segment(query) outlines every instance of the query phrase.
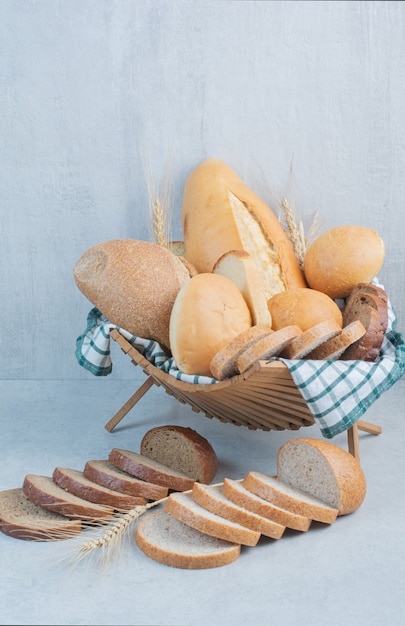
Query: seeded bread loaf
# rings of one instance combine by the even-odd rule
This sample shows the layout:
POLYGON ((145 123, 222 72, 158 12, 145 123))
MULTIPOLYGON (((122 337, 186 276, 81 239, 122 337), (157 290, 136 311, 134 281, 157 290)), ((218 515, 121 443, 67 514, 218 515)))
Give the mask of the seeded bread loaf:
POLYGON ((153 501, 166 497, 168 494, 168 488, 163 486, 148 482, 137 478, 120 469, 106 460, 91 460, 86 462, 83 474, 90 480, 100 485, 121 493, 142 498, 153 501))
POLYGON ((209 511, 197 503, 192 497, 190 493, 181 493, 177 492, 171 494, 165 503, 164 510, 184 523, 201 532, 221 539, 243 545, 255 546, 260 538, 260 533, 249 529, 241 525, 221 517, 209 511))
POLYGON ((60 487, 66 491, 86 500, 93 503, 110 506, 117 510, 128 510, 136 506, 146 504, 146 499, 138 496, 129 496, 99 485, 93 482, 85 476, 83 472, 73 469, 56 467, 52 477, 54 482, 60 487))
POLYGON ((351 454, 345 450, 327 441, 303 438, 289 440, 280 447, 277 457, 277 475, 279 480, 326 503, 331 507, 337 509, 340 515, 351 513, 358 509, 366 497, 366 479, 358 460, 351 454))
POLYGON ((208 484, 215 478, 218 463, 216 453, 208 440, 191 428, 173 425, 166 425, 153 428, 143 435, 140 446, 140 453, 144 456, 181 472, 193 480, 208 484))
POLYGON ((280 539, 286 527, 250 511, 243 507, 236 504, 226 497, 221 486, 194 484, 192 494, 193 499, 203 507, 215 514, 246 527, 268 537, 275 539, 280 539))
POLYGON ((235 561, 240 555, 241 546, 233 542, 225 541, 201 532, 182 522, 163 510, 152 513, 139 520, 136 531, 136 542, 138 547, 150 558, 162 564, 183 569, 208 569, 227 565, 235 561))
POLYGON ((24 477, 23 488, 24 494, 33 502, 40 506, 64 516, 85 521, 91 523, 98 521, 109 521, 112 517, 114 512, 113 508, 88 502, 85 500, 66 491, 54 483, 51 477, 29 474, 24 477))
POLYGON ((236 363, 239 356, 254 345, 257 341, 269 335, 273 332, 268 326, 256 325, 249 328, 245 331, 241 333, 233 340, 216 353, 210 364, 210 369, 212 376, 218 380, 223 380, 239 373, 236 363))
POLYGON ((275 505, 256 495, 244 487, 242 482, 226 478, 224 481, 223 490, 225 496, 235 503, 255 513, 286 527, 294 530, 304 532, 309 529, 311 522, 309 518, 301 514, 297 514, 275 505))
POLYGON ((338 510, 328 505, 319 499, 305 493, 280 480, 274 476, 269 476, 261 472, 249 472, 242 483, 244 487, 256 495, 280 507, 298 514, 303 515, 314 521, 330 524, 334 522, 338 514, 338 510))
POLYGON ((21 487, 0 492, 0 530, 6 535, 23 540, 48 541, 65 540, 77 535, 81 532, 82 528, 81 520, 75 519, 69 519, 61 515, 36 504, 27 497, 21 487))
POLYGON ((127 450, 113 448, 109 455, 109 462, 124 471, 140 479, 177 491, 185 491, 191 489, 195 481, 184 473, 171 468, 159 462, 137 453, 127 450))

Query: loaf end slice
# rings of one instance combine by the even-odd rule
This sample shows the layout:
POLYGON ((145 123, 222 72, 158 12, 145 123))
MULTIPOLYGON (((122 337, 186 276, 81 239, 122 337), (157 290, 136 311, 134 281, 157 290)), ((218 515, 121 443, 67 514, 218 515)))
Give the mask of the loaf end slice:
POLYGON ((151 559, 168 566, 184 569, 206 569, 224 566, 232 563, 239 557, 241 549, 240 545, 210 536, 199 531, 182 522, 163 510, 146 515, 137 523, 136 542, 140 550, 151 559))
POLYGON ((50 541, 65 540, 77 535, 82 531, 82 525, 80 520, 70 519, 36 504, 29 499, 24 493, 21 487, 0 492, 0 529, 5 535, 22 540, 43 541, 50 541))

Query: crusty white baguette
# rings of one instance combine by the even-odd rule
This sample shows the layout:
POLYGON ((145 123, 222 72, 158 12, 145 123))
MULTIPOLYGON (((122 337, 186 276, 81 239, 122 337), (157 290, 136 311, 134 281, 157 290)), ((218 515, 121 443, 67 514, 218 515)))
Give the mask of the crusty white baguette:
POLYGON ((140 550, 151 559, 168 566, 184 569, 208 569, 227 565, 233 562, 239 557, 241 548, 240 544, 219 539, 199 531, 180 521, 163 510, 146 515, 138 521, 136 532, 136 543, 140 550))
POLYGON ((79 289, 110 321, 137 336, 155 340, 165 347, 170 349, 169 334, 170 315, 174 301, 181 287, 189 281, 190 273, 178 257, 167 249, 150 242, 128 239, 106 241, 93 246, 84 253, 74 267, 74 278, 79 289))
POLYGON ((272 329, 267 326, 255 325, 242 332, 233 340, 216 353, 210 363, 210 370, 213 377, 220 380, 234 376, 239 372, 236 363, 239 356, 261 339, 273 333, 272 329))
POLYGON ((306 283, 292 246, 278 218, 273 212, 236 174, 232 169, 219 159, 210 158, 198 165, 189 175, 184 188, 182 212, 182 221, 186 256, 200 272, 211 272, 216 261, 227 251, 241 249, 245 250, 254 258, 265 278, 267 300, 272 295, 287 288, 298 287, 305 287, 306 283))
POLYGON ((214 478, 217 470, 218 462, 216 454, 208 440, 193 429, 177 425, 163 425, 151 429, 145 433, 141 441, 140 448, 140 454, 179 471, 196 481, 206 484, 210 483, 214 478))
POLYGON ((215 263, 212 272, 224 276, 232 280, 241 292, 249 308, 252 318, 253 325, 264 325, 271 328, 272 324, 272 320, 267 303, 265 284, 265 277, 263 273, 253 257, 249 253, 244 250, 232 250, 223 254, 215 263))
POLYGON ((366 497, 366 479, 358 460, 351 454, 338 446, 327 441, 307 438, 288 439, 279 449, 277 456, 277 476, 279 480, 301 491, 326 503, 339 511, 339 516, 351 513, 358 509, 366 497))
POLYGON ((78 519, 70 519, 36 504, 27 497, 21 487, 0 492, 0 531, 11 537, 23 540, 46 541, 55 541, 68 539, 79 534, 82 529, 82 522, 78 519))
POLYGON ((215 354, 238 335, 252 325, 251 315, 248 307, 240 291, 231 280, 223 276, 211 273, 201 273, 191 278, 178 293, 173 306, 170 321, 170 343, 173 357, 179 370, 187 374, 211 376, 210 363, 215 354))

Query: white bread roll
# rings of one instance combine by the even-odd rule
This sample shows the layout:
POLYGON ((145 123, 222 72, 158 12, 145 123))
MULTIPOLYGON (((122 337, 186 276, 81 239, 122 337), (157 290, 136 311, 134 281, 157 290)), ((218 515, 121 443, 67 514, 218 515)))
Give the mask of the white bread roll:
POLYGON ((230 250, 244 249, 255 259, 265 276, 267 300, 272 295, 287 288, 307 286, 291 244, 278 219, 269 207, 224 163, 217 159, 212 158, 205 161, 192 171, 185 184, 182 211, 182 219, 186 257, 200 272, 211 272, 215 263, 222 255, 230 250))
POLYGON ((213 273, 219 274, 232 280, 241 292, 250 310, 252 317, 252 321, 254 325, 268 326, 271 328, 272 322, 270 312, 267 305, 267 300, 265 294, 265 279, 263 274, 258 267, 254 259, 249 253, 244 250, 231 250, 222 255, 216 262, 213 268, 213 273))
POLYGON ((84 253, 74 268, 74 279, 79 289, 111 322, 139 337, 155 340, 165 347, 170 349, 169 334, 169 325, 172 306, 180 288, 190 280, 189 272, 178 256, 168 250, 150 242, 128 239, 109 241, 95 245, 84 253))
POLYGON ((332 318, 342 327, 342 314, 336 302, 324 293, 314 289, 304 288, 298 288, 296 289, 290 289, 275 295, 268 302, 268 306, 272 319, 272 326, 273 330, 278 330, 281 328, 292 325, 297 325, 304 331, 327 319, 332 318))
POLYGON ((334 299, 347 297, 356 285, 363 282, 369 283, 376 277, 384 262, 385 256, 385 244, 376 231, 369 228, 352 225, 345 225, 332 228, 320 235, 310 246, 306 254, 304 265, 305 277, 310 287, 325 293, 334 299))
POLYGON ((211 376, 210 365, 213 357, 219 350, 252 325, 251 315, 248 307, 240 291, 230 279, 220 275, 209 273, 201 273, 191 278, 180 290, 173 305, 170 321, 170 343, 173 356, 179 370, 187 374, 211 376))

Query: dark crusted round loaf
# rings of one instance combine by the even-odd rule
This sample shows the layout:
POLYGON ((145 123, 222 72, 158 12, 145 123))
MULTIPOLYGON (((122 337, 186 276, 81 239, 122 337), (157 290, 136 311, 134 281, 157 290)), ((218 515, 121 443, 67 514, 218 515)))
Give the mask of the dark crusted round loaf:
POLYGON ((141 442, 140 451, 142 455, 182 472, 194 480, 207 484, 211 482, 215 476, 217 469, 217 455, 208 440, 191 428, 171 425, 166 425, 153 428, 146 433, 141 442))

